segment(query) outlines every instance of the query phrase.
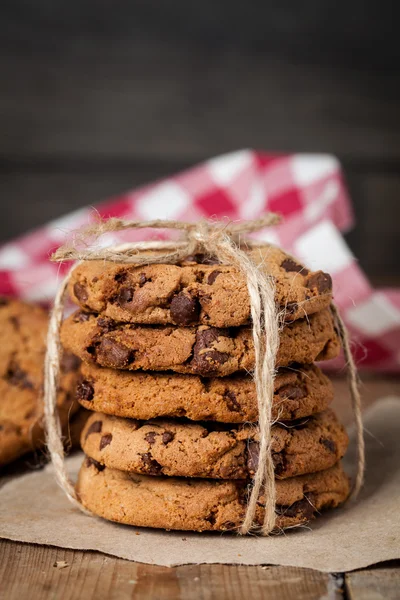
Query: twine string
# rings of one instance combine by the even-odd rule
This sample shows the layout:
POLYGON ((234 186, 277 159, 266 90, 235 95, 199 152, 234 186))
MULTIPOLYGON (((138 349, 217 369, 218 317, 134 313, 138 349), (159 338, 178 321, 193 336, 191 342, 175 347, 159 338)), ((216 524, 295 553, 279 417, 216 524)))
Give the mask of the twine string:
POLYGON ((44 368, 44 412, 47 440, 47 445, 57 482, 64 491, 73 505, 84 512, 88 513, 78 499, 74 486, 69 477, 65 466, 64 455, 64 446, 62 440, 61 424, 57 409, 57 391, 60 369, 60 362, 62 351, 59 334, 64 312, 64 304, 70 277, 75 267, 74 267, 62 283, 57 292, 54 302, 54 307, 50 318, 47 336, 47 349, 44 368))
POLYGON ((365 445, 361 405, 361 397, 359 387, 359 378, 350 345, 350 341, 347 329, 342 319, 336 306, 332 303, 331 308, 334 318, 335 324, 341 343, 347 368, 347 376, 352 404, 354 418, 355 420, 356 442, 357 454, 357 468, 356 475, 352 489, 351 497, 355 500, 358 496, 363 485, 365 469, 365 445))
MULTIPOLYGON (((260 437, 259 460, 240 533, 245 534, 253 530, 259 496, 263 495, 265 508, 261 534, 266 536, 274 529, 276 497, 274 470, 271 449, 272 404, 273 400, 276 357, 279 346, 279 316, 275 302, 275 288, 273 278, 262 271, 240 247, 240 238, 245 234, 254 232, 279 222, 279 217, 271 212, 258 219, 241 223, 230 223, 202 221, 195 223, 158 220, 143 222, 112 219, 96 223, 76 234, 74 245, 61 246, 52 257, 53 261, 78 260, 104 260, 138 265, 160 263, 175 264, 194 254, 203 253, 214 256, 223 264, 234 264, 246 277, 251 310, 255 365, 253 374, 258 405, 260 437), (93 243, 87 247, 87 240, 91 237, 93 242, 106 233, 132 229, 179 229, 183 234, 183 240, 176 242, 155 241, 150 243, 136 242, 117 247, 93 249, 93 243), (159 251, 153 254, 141 253, 144 248, 159 251)), ((61 434, 61 428, 56 405, 56 395, 61 353, 60 332, 68 284, 74 270, 79 265, 75 265, 62 283, 56 296, 49 324, 45 365, 45 417, 48 448, 57 481, 73 505, 91 515, 82 505, 66 469, 61 434)), ((365 462, 361 413, 361 401, 357 383, 357 373, 351 353, 346 329, 335 306, 334 315, 349 369, 349 384, 357 430, 358 454, 358 468, 354 495, 358 494, 362 485, 365 462)), ((253 247, 259 245, 253 241, 247 245, 253 247)))

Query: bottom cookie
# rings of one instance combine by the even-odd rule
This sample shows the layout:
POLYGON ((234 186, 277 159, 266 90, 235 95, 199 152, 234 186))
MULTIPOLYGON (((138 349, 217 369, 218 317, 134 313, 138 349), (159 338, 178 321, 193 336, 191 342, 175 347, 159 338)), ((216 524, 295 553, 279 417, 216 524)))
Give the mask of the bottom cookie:
MULTIPOLYGON (((115 522, 137 526, 172 530, 211 531, 225 531, 239 528, 244 518, 248 488, 244 481, 219 481, 165 477, 155 477, 125 473, 114 469, 107 468, 87 457, 80 470, 77 486, 77 491, 84 506, 96 515, 115 522)), ((276 481, 276 531, 305 524, 321 510, 335 507, 344 502, 349 494, 349 480, 340 463, 331 468, 314 474, 276 481)), ((260 497, 257 508, 256 523, 261 525, 264 514, 263 498, 260 497)))

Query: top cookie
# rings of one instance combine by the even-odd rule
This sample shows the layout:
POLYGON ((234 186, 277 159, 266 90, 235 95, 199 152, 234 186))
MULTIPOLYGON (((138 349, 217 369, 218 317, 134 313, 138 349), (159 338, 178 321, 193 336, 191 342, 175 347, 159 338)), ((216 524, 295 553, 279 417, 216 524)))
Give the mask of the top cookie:
MULTIPOLYGON (((48 320, 47 312, 38 306, 0 297, 0 330, 2 341, 0 348, 0 467, 43 444, 44 434, 42 425, 43 405, 41 400, 43 391, 43 368, 48 320)), ((69 415, 77 410, 79 405, 73 401, 80 361, 72 354, 65 354, 63 361, 63 374, 61 378, 57 401, 61 423, 66 425, 69 415)))
MULTIPOLYGON (((218 327, 242 326, 250 321, 250 311, 246 280, 236 267, 221 264, 202 255, 195 255, 178 265, 158 264, 136 266, 132 265, 107 263, 103 261, 87 261, 78 266, 72 274, 69 289, 72 300, 86 311, 95 312, 121 322, 143 324, 174 324, 182 326, 203 324, 218 327)), ((312 272, 275 246, 269 246, 250 251, 251 258, 267 273, 274 277, 276 289, 276 301, 285 321, 291 321, 319 311, 328 306, 332 299, 332 282, 329 275, 321 271, 312 272)))

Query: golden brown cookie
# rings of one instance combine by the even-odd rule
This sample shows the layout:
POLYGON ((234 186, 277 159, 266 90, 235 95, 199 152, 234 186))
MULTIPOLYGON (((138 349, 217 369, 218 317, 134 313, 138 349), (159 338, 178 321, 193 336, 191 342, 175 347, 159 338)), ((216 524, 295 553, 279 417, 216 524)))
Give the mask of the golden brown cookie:
MULTIPOLYGON (((140 266, 108 263, 101 261, 87 261, 78 266, 73 273, 69 286, 71 298, 86 311, 95 312, 121 322, 149 324, 173 324, 182 326, 202 324, 218 327, 238 326, 246 324, 250 318, 249 302, 246 281, 243 275, 233 266, 217 264, 213 259, 198 255, 178 265, 158 264, 140 266)), ((292 320, 313 314, 329 306, 332 296, 332 282, 330 276, 322 271, 312 272, 277 247, 270 246, 250 252, 253 261, 275 278, 277 304, 287 320, 292 320)))
MULTIPOLYGON (((38 306, 10 299, 0 298, 0 333, 2 342, 0 346, 0 466, 7 464, 25 453, 43 445, 44 435, 42 423, 43 413, 42 397, 43 393, 43 368, 48 318, 47 312, 38 306)), ((70 354, 65 354, 63 360, 63 369, 57 403, 62 425, 67 423, 70 414, 74 413, 79 406, 74 400, 80 360, 70 354)))
MULTIPOLYGON (((234 375, 227 377, 205 379, 199 376, 163 373, 132 372, 99 367, 88 363, 82 363, 81 371, 82 377, 77 388, 77 398, 84 407, 91 410, 122 417, 144 420, 160 417, 184 417, 196 421, 209 420, 230 423, 254 422, 258 420, 257 402, 254 382, 249 375, 234 375)), ((273 420, 288 420, 301 418, 325 410, 333 399, 333 386, 328 377, 315 365, 296 366, 295 368, 281 368, 275 378, 275 392, 273 400, 272 414, 273 420)))
MULTIPOLYGON (((234 266, 221 264, 203 255, 197 255, 178 265, 158 264, 141 266, 107 263, 106 267, 103 261, 87 261, 78 266, 73 273, 69 287, 72 300, 85 310, 98 313, 121 322, 154 325, 174 324, 183 326, 199 324, 217 327, 233 327, 246 324, 250 319, 250 312, 246 281, 243 275, 234 266)), ((300 318, 328 307, 332 299, 332 281, 329 275, 320 271, 311 272, 276 246, 268 246, 261 249, 253 250, 250 254, 255 263, 275 278, 277 304, 288 321, 300 318)))
MULTIPOLYGON (((104 467, 87 457, 81 468, 77 485, 77 491, 84 506, 95 514, 109 520, 130 525, 164 529, 202 531, 215 531, 236 530, 240 525, 244 518, 248 488, 245 482, 238 480, 219 480, 160 477, 132 474, 104 467)), ((276 530, 303 524, 307 522, 321 510, 335 507, 344 502, 349 494, 349 480, 339 463, 330 469, 314 474, 276 481, 276 530)), ((256 514, 256 522, 261 524, 264 514, 264 499, 260 496, 256 514)))
MULTIPOLYGON (((168 370, 205 376, 226 376, 238 371, 250 371, 254 366, 254 349, 251 328, 234 328, 218 329, 205 326, 196 327, 169 327, 122 324, 104 317, 79 311, 69 317, 62 325, 61 338, 64 347, 85 361, 116 369, 142 370, 168 370)), ((281 331, 279 348, 277 358, 277 366, 286 366, 294 362, 308 364, 318 360, 325 360, 336 357, 340 350, 339 340, 335 331, 331 311, 326 309, 306 318, 297 320, 285 326, 281 331)))
MULTIPOLYGON (((197 423, 173 420, 138 421, 95 413, 90 416, 82 433, 81 444, 85 454, 99 463, 113 469, 157 476, 162 475, 184 477, 194 477, 218 479, 245 479, 253 476, 258 465, 259 443, 259 427, 249 425, 235 426, 216 423, 197 423)), ((284 424, 275 424, 272 428, 272 455, 276 476, 282 479, 329 469, 343 457, 348 445, 348 436, 331 409, 315 416, 284 424)))

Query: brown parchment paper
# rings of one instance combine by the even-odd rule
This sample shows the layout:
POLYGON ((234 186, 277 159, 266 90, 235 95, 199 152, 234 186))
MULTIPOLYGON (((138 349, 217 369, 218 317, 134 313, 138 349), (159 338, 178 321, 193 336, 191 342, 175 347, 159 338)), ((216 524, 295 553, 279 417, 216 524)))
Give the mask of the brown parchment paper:
MULTIPOLYGON (((0 537, 21 541, 84 550, 96 550, 127 559, 152 564, 170 566, 193 563, 258 564, 271 564, 307 567, 329 572, 342 572, 364 567, 383 561, 400 558, 400 420, 400 398, 387 398, 376 403, 365 416, 367 451, 366 485, 358 502, 333 511, 318 519, 308 528, 297 529, 284 535, 265 538, 248 537, 242 538, 234 534, 197 534, 182 532, 164 532, 118 525, 85 515, 72 507, 53 479, 51 465, 42 470, 4 480, 0 492, 0 537)), ((68 465, 72 474, 76 473, 83 458, 80 454, 68 459, 68 465)), ((346 463, 351 465, 355 458, 354 444, 352 442, 346 463)))

